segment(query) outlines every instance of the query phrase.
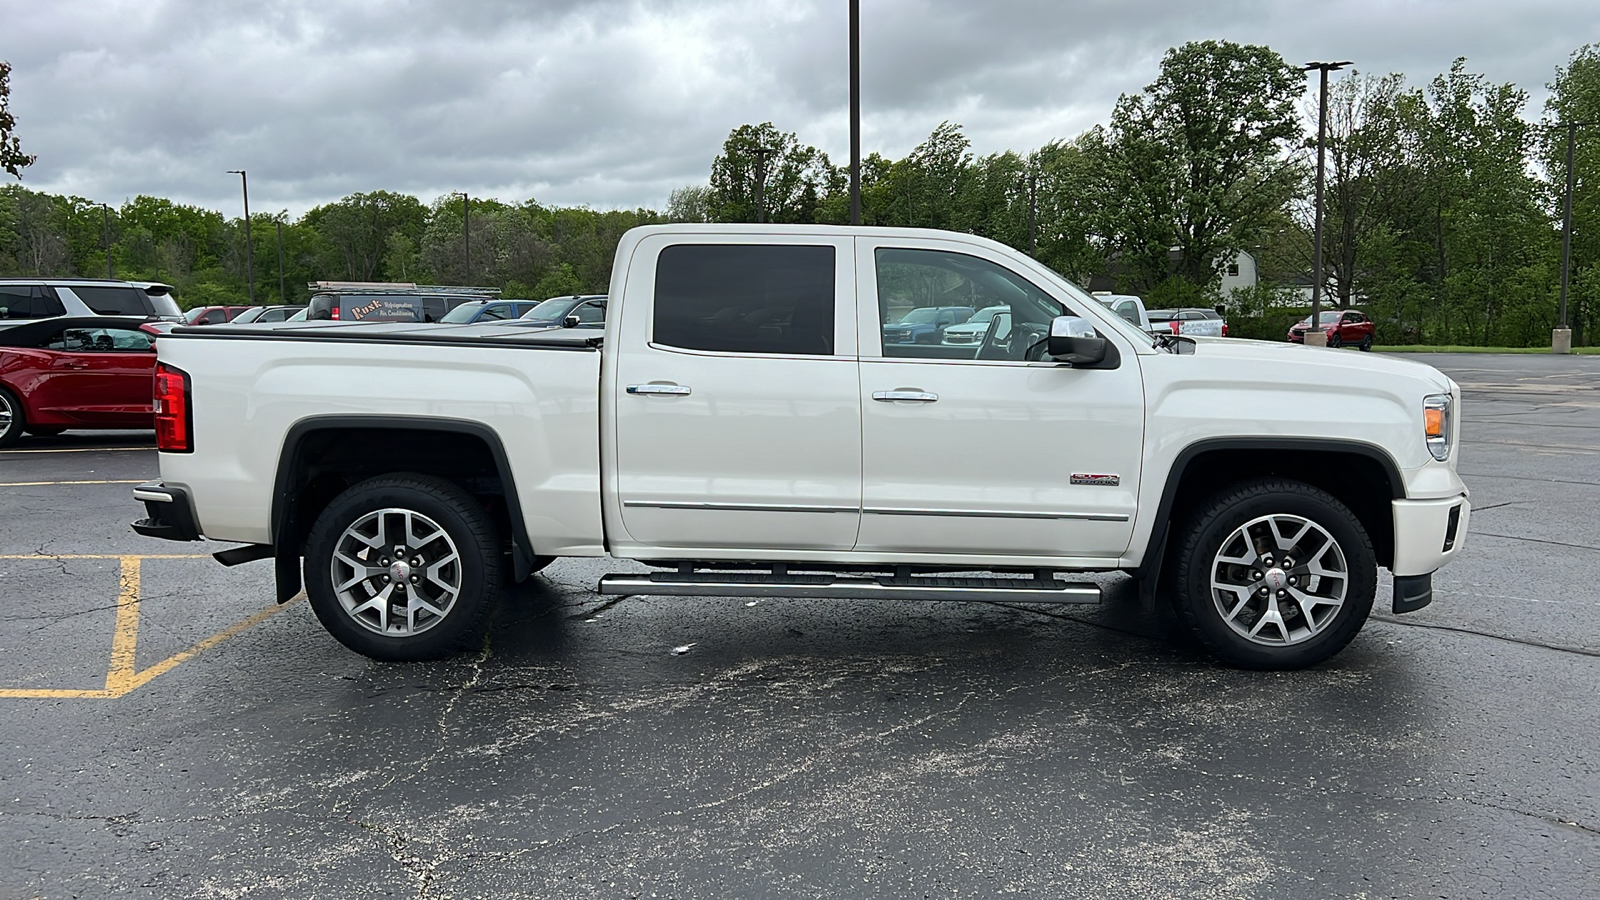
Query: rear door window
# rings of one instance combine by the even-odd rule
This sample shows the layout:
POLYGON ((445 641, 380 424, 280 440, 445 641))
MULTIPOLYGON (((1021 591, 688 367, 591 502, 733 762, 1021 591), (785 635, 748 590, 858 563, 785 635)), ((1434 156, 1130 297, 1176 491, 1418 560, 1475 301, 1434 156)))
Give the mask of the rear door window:
POLYGON ((129 286, 100 285, 90 286, 79 285, 70 288, 91 310, 100 315, 130 315, 145 316, 152 314, 153 308, 147 295, 139 289, 129 286))
POLYGON ((0 319, 25 319, 46 318, 65 314, 64 306, 60 302, 48 289, 38 286, 14 285, 0 285, 0 319))
POLYGON ((657 260, 653 323, 653 342, 669 347, 695 350, 761 354, 834 355, 835 279, 835 250, 832 246, 687 244, 665 247, 657 260))

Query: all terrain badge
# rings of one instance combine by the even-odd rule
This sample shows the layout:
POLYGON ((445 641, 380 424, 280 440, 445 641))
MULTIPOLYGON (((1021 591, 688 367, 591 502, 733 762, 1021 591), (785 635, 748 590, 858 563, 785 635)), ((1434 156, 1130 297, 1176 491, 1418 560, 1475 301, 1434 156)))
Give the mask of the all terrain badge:
POLYGON ((1112 474, 1089 474, 1075 473, 1070 475, 1070 484, 1075 485, 1108 486, 1120 486, 1120 476, 1112 474))

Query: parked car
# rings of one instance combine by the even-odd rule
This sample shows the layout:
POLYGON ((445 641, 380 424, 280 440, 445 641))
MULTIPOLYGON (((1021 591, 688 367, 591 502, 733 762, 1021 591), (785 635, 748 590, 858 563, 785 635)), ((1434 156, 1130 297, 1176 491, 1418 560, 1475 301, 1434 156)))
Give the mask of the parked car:
POLYGON ((536 300, 492 299, 490 300, 469 300, 454 307, 437 320, 442 323, 457 324, 471 324, 491 321, 516 320, 540 304, 536 300))
POLYGON ((1107 292, 1095 292, 1092 296, 1132 325, 1148 332, 1152 330, 1150 316, 1143 303, 1141 298, 1133 295, 1120 295, 1107 292))
POLYGON ((157 329, 124 317, 52 317, 0 330, 0 447, 15 443, 24 432, 47 437, 69 429, 154 428, 152 383, 156 360, 154 349, 157 329))
POLYGON ((439 322, 456 306, 470 301, 495 299, 500 289, 486 288, 438 286, 400 283, 333 282, 323 281, 308 284, 313 293, 308 305, 307 320, 439 322))
POLYGON ((992 321, 999 314, 1012 312, 1009 306, 990 306, 977 311, 966 322, 946 327, 941 338, 941 343, 954 346, 967 346, 981 343, 988 332, 992 321))
POLYGON ((1148 310, 1149 331, 1153 333, 1162 332, 1194 336, 1211 336, 1224 337, 1228 336, 1228 327, 1222 316, 1213 310, 1200 308, 1148 310))
POLYGON ((283 322, 306 307, 291 305, 276 305, 270 306, 250 307, 231 320, 231 324, 240 325, 257 323, 261 324, 283 322))
POLYGON ((977 312, 973 307, 961 306, 957 307, 928 307, 913 309, 897 322, 882 326, 882 341, 887 344, 940 344, 944 332, 948 327, 966 322, 977 312))
POLYGON ((1160 584, 1196 638, 1222 659, 1247 668, 1292 669, 1324 661, 1355 638, 1380 595, 1380 566, 1393 574, 1390 610, 1406 614, 1432 601, 1432 574, 1462 550, 1472 507, 1455 465, 1462 390, 1440 371, 1411 360, 1297 353, 1246 340, 1155 341, 1043 265, 993 240, 945 231, 714 223, 646 226, 626 232, 614 254, 612 307, 602 336, 573 329, 447 328, 339 323, 284 329, 179 329, 159 341, 157 441, 161 479, 134 488, 145 509, 134 530, 157 538, 243 542, 216 555, 228 566, 271 558, 281 601, 305 591, 318 621, 350 649, 384 660, 428 659, 477 645, 504 582, 525 579, 558 557, 623 560, 595 586, 597 594, 1095 603, 1102 588, 1069 572, 1127 573, 1160 584), (873 342, 893 300, 931 286, 1008 310, 1013 333, 1007 350, 873 342))
POLYGON ((192 308, 184 314, 185 325, 195 326, 216 325, 230 322, 240 315, 253 308, 245 305, 237 306, 204 306, 192 308))
MULTIPOLYGON (((1326 336, 1326 346, 1333 348, 1344 346, 1354 346, 1361 351, 1370 351, 1374 342, 1375 325, 1365 314, 1355 310, 1319 312, 1318 321, 1326 336)), ((1291 326, 1286 339, 1291 342, 1304 343, 1305 333, 1310 327, 1310 316, 1291 326)))
POLYGON ((142 319, 154 317, 172 318, 182 315, 171 297, 171 286, 152 282, 133 282, 104 279, 0 278, 0 327, 14 320, 28 320, 64 316, 90 317, 99 316, 127 316, 142 319))
POLYGON ((538 326, 564 326, 569 316, 577 315, 579 327, 599 327, 604 325, 608 295, 596 295, 574 295, 549 298, 539 303, 520 318, 519 324, 538 326))

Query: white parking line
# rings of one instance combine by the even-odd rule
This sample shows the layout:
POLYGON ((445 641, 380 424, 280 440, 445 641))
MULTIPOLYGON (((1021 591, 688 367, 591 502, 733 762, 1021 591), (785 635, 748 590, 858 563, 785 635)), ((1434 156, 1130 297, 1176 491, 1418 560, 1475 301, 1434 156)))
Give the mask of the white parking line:
POLYGON ((133 479, 135 480, 90 480, 68 481, 47 481, 0 483, 0 488, 7 487, 40 486, 73 485, 136 484, 140 484, 147 480, 133 479))
POLYGON ((114 447, 39 449, 11 450, 0 450, 0 454, 47 453, 110 452, 155 450, 154 445, 144 447, 114 447))

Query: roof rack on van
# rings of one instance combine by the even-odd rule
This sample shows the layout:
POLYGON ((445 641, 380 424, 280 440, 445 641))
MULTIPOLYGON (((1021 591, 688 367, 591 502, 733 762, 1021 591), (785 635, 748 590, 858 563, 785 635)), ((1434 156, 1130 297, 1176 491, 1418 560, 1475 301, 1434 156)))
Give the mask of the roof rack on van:
POLYGON ((423 285, 411 283, 333 281, 308 281, 308 288, 313 291, 340 293, 356 292, 367 293, 479 295, 486 297, 495 297, 502 293, 501 288, 465 286, 423 285))

